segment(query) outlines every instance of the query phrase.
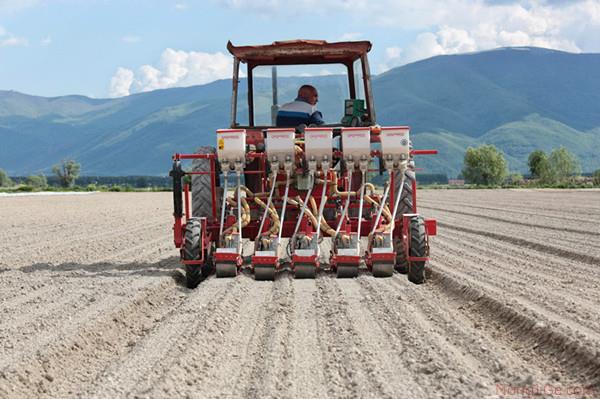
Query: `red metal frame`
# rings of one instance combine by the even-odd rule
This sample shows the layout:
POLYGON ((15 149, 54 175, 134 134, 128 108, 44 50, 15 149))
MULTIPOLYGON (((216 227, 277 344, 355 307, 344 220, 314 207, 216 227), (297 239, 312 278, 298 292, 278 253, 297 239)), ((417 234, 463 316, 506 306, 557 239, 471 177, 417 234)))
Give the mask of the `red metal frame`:
MULTIPOLYGON (((217 184, 217 154, 189 154, 175 153, 172 160, 210 159, 210 171, 202 172, 184 172, 185 175, 212 175, 211 183, 212 201, 212 218, 203 218, 202 259, 191 261, 182 259, 183 264, 201 264, 205 262, 204 256, 211 242, 217 242, 219 226, 216 192, 217 184)), ((246 179, 257 179, 262 192, 261 199, 266 200, 267 185, 269 181, 267 174, 266 155, 262 152, 251 151, 246 154, 249 160, 259 159, 256 169, 243 171, 246 179)), ((177 248, 182 248, 185 226, 191 215, 190 202, 190 187, 185 183, 183 190, 185 210, 184 219, 175 217, 174 228, 174 243, 177 248)), ((426 261, 428 257, 419 258, 409 256, 408 249, 410 234, 407 215, 399 215, 393 234, 394 238, 402 238, 408 261, 426 261)), ((293 234, 299 210, 287 207, 286 218, 282 225, 282 237, 290 238, 293 234)), ((395 254, 382 253, 374 254, 368 251, 366 258, 367 267, 371 269, 374 262, 395 262, 395 254)), ((336 255, 331 257, 331 264, 334 269, 339 265, 359 265, 361 256, 344 256, 336 255)), ((242 257, 237 253, 220 253, 213 254, 216 262, 234 262, 238 267, 242 267, 242 257)), ((252 265, 273 265, 276 269, 280 267, 278 258, 269 256, 252 256, 252 265)), ((264 139, 260 130, 247 129, 247 143, 254 146, 264 144, 264 139)), ((292 268, 297 264, 312 264, 319 267, 317 255, 305 256, 292 255, 292 268)), ((241 232, 243 238, 254 238, 258 235, 259 220, 252 220, 241 232)), ((372 229, 375 217, 362 220, 361 236, 366 236, 372 229)), ((425 224, 427 237, 436 235, 437 225, 434 219, 426 219, 425 224)), ((358 224, 357 218, 349 218, 344 224, 343 231, 351 232, 357 230, 358 224)), ((349 176, 343 176, 338 179, 338 191, 349 191, 349 176)), ((313 229, 306 215, 299 230, 306 234, 312 234, 313 229)), ((279 197, 273 198, 273 204, 277 210, 281 209, 284 186, 279 186, 279 197)), ((322 185, 315 185, 313 192, 317 206, 320 206, 322 185)), ((413 213, 417 214, 417 182, 413 179, 413 213)), ((437 150, 411 150, 411 156, 437 154, 437 150)), ((290 198, 297 196, 304 198, 306 192, 290 186, 289 193, 290 198)), ((380 129, 371 128, 371 142, 378 142, 380 129)), ((359 206, 355 197, 349 205, 349 209, 355 209, 359 206)), ((336 226, 340 218, 333 220, 325 219, 330 226, 336 226)), ((236 218, 228 218, 225 228, 234 223, 236 218)), ((325 205, 326 208, 334 208, 338 206, 331 202, 325 205)), ((250 203, 251 211, 259 209, 258 205, 250 203)), ((393 204, 395 194, 391 191, 389 201, 393 204)), ((284 182, 286 177, 280 174, 277 181, 284 182)), ((381 152, 374 150, 371 155, 379 156, 381 152)), ((331 194, 329 186, 326 191, 329 198, 331 194)), ((365 204, 365 209, 370 208, 371 204, 365 204)), ((303 134, 297 134, 297 138, 303 138, 303 134)))

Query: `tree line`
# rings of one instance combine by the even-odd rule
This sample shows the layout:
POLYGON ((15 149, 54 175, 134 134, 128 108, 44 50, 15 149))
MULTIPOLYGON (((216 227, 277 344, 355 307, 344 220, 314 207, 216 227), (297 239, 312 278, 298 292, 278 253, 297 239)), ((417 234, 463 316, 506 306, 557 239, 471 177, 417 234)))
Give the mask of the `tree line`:
MULTIPOLYGON (((490 186, 495 186, 507 183, 512 184, 520 184, 524 177, 517 173, 509 174, 508 164, 502 152, 492 145, 483 145, 479 147, 469 147, 465 153, 462 174, 467 183, 490 186)), ((580 163, 577 157, 564 147, 560 147, 553 150, 548 154, 541 150, 536 150, 529 154, 527 163, 531 178, 536 183, 548 186, 557 185, 575 181, 581 173, 580 163)), ((600 185, 600 168, 592 174, 593 185, 600 185)))
MULTIPOLYGON (((483 145, 479 147, 468 147, 464 157, 462 175, 467 183, 488 186, 496 186, 504 184, 521 184, 525 178, 518 173, 509 173, 508 164, 502 152, 493 145, 483 145)), ((536 183, 547 186, 562 184, 576 179, 581 173, 580 163, 576 156, 562 146, 547 154, 541 150, 536 150, 529 154, 527 162, 531 178, 536 183)), ((104 184, 109 188, 116 185, 121 185, 125 188, 166 187, 170 186, 170 178, 166 177, 132 176, 118 177, 85 176, 81 178, 84 184, 96 190, 98 184, 104 184)), ((73 160, 65 160, 52 167, 54 175, 52 182, 63 188, 73 188, 81 172, 81 165, 73 160)), ((22 182, 26 187, 35 190, 46 189, 49 185, 49 179, 41 174, 26 177, 22 182)), ((439 174, 420 175, 419 180, 421 184, 434 183, 447 183, 447 175, 439 174), (421 181, 427 177, 430 181, 421 181)), ((10 187, 14 185, 14 181, 0 168, 0 187, 10 187)), ((593 185, 600 186, 600 168, 592 174, 593 185)))
POLYGON ((41 174, 24 177, 10 177, 0 168, 0 187, 7 188, 18 191, 34 191, 50 189, 55 190, 117 191, 133 191, 139 189, 147 189, 163 191, 171 187, 172 181, 170 177, 166 176, 80 176, 81 168, 80 164, 72 160, 65 160, 53 167, 53 174, 48 176, 41 174))

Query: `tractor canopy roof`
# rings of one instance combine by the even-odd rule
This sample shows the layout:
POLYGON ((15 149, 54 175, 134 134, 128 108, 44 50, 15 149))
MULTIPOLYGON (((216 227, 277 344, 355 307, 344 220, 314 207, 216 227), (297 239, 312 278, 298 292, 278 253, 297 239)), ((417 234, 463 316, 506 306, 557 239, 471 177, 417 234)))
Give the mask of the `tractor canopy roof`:
POLYGON ((349 64, 355 61, 371 50, 371 43, 368 41, 353 41, 329 43, 322 40, 292 40, 288 41, 276 41, 268 45, 242 46, 235 46, 229 41, 226 47, 232 55, 252 67, 259 65, 284 65, 307 64, 325 64, 334 63, 349 64))

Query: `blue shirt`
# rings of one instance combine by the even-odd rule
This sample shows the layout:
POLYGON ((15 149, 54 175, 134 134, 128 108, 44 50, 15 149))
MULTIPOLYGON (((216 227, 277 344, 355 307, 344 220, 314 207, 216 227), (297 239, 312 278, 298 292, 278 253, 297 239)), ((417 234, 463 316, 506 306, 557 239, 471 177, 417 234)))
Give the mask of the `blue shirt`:
POLYGON ((316 109, 316 105, 312 105, 302 98, 298 97, 292 102, 282 105, 277 114, 276 123, 276 127, 295 127, 301 124, 312 125, 310 124, 321 125, 325 123, 321 112, 316 109))

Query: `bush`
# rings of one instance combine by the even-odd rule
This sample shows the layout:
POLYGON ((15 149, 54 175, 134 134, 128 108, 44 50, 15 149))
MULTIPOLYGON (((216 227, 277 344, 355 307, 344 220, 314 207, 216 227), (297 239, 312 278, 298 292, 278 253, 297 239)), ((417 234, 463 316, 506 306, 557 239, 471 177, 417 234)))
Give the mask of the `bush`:
POLYGON ((507 183, 513 185, 520 185, 524 183, 524 179, 522 175, 519 173, 512 173, 508 176, 507 181, 507 183))
POLYGON ((0 169, 0 187, 9 187, 13 185, 14 183, 6 173, 4 170, 0 169))
POLYGON ((468 183, 487 185, 497 185, 502 183, 505 179, 507 175, 507 163, 502 153, 494 145, 483 145, 477 148, 469 147, 465 153, 464 162, 462 173, 468 183))
POLYGON ((47 180, 45 176, 43 175, 34 176, 30 176, 25 180, 25 184, 34 188, 35 189, 42 190, 47 188, 48 186, 47 180))
POLYGON ((17 193, 18 192, 33 192, 35 188, 29 185, 21 185, 16 188, 17 193))
POLYGON ((594 171, 592 175, 592 180, 594 185, 596 186, 600 186, 600 169, 594 171))

